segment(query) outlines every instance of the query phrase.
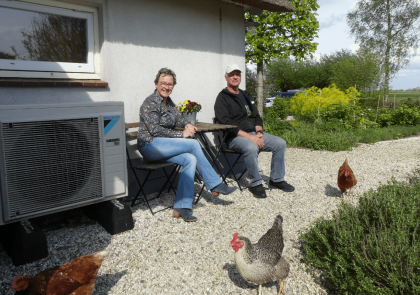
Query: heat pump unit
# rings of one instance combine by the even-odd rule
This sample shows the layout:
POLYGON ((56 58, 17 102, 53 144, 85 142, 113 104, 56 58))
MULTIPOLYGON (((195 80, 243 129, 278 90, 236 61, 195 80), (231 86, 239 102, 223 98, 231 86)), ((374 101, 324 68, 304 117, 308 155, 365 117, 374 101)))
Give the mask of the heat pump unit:
POLYGON ((128 189, 125 141, 124 106, 123 102, 90 102, 92 103, 33 105, 8 105, 0 106, 0 209, 0 225, 117 198, 127 195, 128 189))

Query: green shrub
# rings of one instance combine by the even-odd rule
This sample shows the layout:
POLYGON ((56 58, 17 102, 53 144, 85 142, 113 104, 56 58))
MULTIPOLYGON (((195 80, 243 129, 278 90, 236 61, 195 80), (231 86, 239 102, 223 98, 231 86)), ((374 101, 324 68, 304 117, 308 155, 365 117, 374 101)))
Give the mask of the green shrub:
POLYGON ((359 206, 355 207, 342 203, 338 210, 334 214, 332 220, 318 219, 306 234, 299 233, 304 244, 305 261, 312 266, 325 270, 326 277, 345 294, 420 294, 420 179, 420 174, 418 170, 410 179, 408 184, 392 181, 380 187, 377 192, 371 190, 359 199, 359 206))
POLYGON ((270 115, 269 114, 269 109, 271 108, 266 108, 268 107, 263 106, 263 117, 270 115))
POLYGON ((345 91, 340 91, 334 84, 327 88, 320 89, 313 87, 301 93, 295 95, 290 102, 290 108, 293 113, 295 118, 298 120, 306 122, 315 122, 316 119, 320 118, 322 113, 325 109, 334 105, 348 105, 350 101, 357 100, 360 93, 356 91, 352 86, 345 91))
POLYGON ((408 98, 406 99, 401 101, 401 103, 407 106, 412 107, 416 107, 420 109, 420 101, 419 99, 413 100, 412 98, 408 98))
POLYGON ((378 108, 376 123, 381 127, 385 127, 393 125, 393 111, 390 109, 384 108, 380 108, 379 110, 378 108))
POLYGON ((371 130, 358 129, 353 131, 354 135, 359 138, 358 142, 363 143, 368 143, 372 144, 380 141, 392 139, 397 139, 405 137, 412 135, 419 135, 420 130, 420 126, 389 126, 391 127, 378 128, 371 130))
POLYGON ((419 107, 408 104, 403 104, 396 108, 395 110, 391 108, 381 108, 377 109, 367 108, 362 110, 361 113, 369 120, 377 123, 379 127, 385 127, 393 125, 407 126, 420 124, 420 112, 419 107))
POLYGON ((352 129, 362 127, 366 127, 365 121, 361 114, 361 109, 359 105, 355 103, 348 103, 346 104, 340 103, 336 104, 332 104, 324 108, 320 112, 320 119, 324 121, 330 121, 333 119, 338 119, 343 125, 347 129, 352 129))
POLYGON ((287 131, 296 131, 296 125, 291 124, 290 122, 282 121, 275 117, 271 116, 268 116, 264 118, 264 131, 271 134, 275 135, 276 134, 281 134, 287 131))
POLYGON ((397 108, 393 113, 393 115, 392 120, 394 125, 415 125, 420 124, 420 114, 419 107, 415 106, 411 106, 408 104, 403 104, 403 105, 397 108))
POLYGON ((305 129, 300 132, 298 140, 295 146, 301 146, 313 149, 314 150, 327 150, 337 152, 335 151, 351 150, 351 148, 357 146, 358 138, 347 132, 327 132, 319 129, 315 127, 305 129))
POLYGON ((345 125, 342 120, 333 117, 333 118, 322 121, 318 124, 316 125, 319 130, 330 132, 336 132, 345 131, 345 125))
POLYGON ((277 96, 273 101, 273 105, 268 111, 268 115, 275 118, 279 118, 283 120, 285 120, 287 117, 289 113, 290 109, 290 104, 288 99, 277 96))

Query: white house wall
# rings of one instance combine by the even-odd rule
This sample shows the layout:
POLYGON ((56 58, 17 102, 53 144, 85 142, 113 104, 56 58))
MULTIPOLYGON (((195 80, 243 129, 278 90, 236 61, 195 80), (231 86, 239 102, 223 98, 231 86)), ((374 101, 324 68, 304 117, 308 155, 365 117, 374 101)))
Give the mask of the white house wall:
MULTIPOLYGON (((145 98, 154 91, 153 81, 158 70, 163 67, 167 67, 175 71, 178 83, 171 96, 176 103, 188 99, 200 102, 204 111, 198 114, 198 121, 210 122, 214 115, 213 104, 218 93, 226 84, 223 75, 227 64, 236 63, 245 69, 244 46, 244 27, 243 8, 216 0, 119 0, 73 1, 64 1, 78 4, 83 3, 99 5, 100 41, 101 79, 109 83, 109 87, 60 87, 0 87, 0 104, 19 104, 96 101, 124 101, 126 122, 138 121, 138 109, 145 98)), ((245 89, 245 78, 241 87, 245 89)))

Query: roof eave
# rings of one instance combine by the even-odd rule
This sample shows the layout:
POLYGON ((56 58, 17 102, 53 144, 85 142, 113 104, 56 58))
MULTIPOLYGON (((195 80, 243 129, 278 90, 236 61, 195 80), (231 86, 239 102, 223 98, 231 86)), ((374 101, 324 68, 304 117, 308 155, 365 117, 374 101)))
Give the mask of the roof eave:
POLYGON ((291 12, 295 11, 295 9, 289 1, 285 0, 231 0, 228 2, 234 2, 239 3, 250 6, 259 8, 273 12, 291 12))

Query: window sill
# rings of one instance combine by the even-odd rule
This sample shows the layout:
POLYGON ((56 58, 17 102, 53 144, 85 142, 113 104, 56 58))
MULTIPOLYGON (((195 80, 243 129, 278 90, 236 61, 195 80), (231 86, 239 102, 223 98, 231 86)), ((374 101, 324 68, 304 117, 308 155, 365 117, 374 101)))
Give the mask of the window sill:
POLYGON ((60 87, 107 87, 109 83, 101 80, 97 80, 89 79, 90 80, 82 79, 36 79, 28 78, 24 79, 14 78, 0 78, 0 87, 60 87))

